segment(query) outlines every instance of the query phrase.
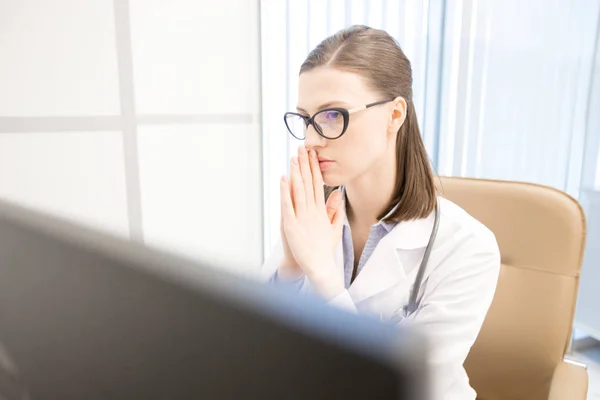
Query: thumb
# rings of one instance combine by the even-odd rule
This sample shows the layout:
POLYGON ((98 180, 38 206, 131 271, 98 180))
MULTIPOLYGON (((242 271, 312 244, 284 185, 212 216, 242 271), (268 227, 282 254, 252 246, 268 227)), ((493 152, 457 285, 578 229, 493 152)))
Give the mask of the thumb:
POLYGON ((331 223, 333 223, 334 218, 338 210, 343 202, 342 199, 342 195, 340 190, 334 190, 328 198, 326 204, 326 209, 328 218, 331 223))
POLYGON ((340 199, 338 207, 334 215, 333 214, 333 219, 331 219, 331 223, 337 228, 341 228, 343 226, 346 215, 345 210, 345 205, 343 201, 341 199, 341 193, 340 195, 340 199))

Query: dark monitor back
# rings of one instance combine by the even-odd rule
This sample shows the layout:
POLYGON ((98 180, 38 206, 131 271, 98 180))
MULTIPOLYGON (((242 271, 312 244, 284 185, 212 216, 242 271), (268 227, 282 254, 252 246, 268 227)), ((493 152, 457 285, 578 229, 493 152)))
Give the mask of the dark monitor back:
POLYGON ((229 275, 214 267, 185 260, 5 204, 0 204, 0 399, 64 400, 79 399, 420 399, 425 397, 424 347, 417 336, 328 307, 314 299, 296 297, 279 289, 229 275))

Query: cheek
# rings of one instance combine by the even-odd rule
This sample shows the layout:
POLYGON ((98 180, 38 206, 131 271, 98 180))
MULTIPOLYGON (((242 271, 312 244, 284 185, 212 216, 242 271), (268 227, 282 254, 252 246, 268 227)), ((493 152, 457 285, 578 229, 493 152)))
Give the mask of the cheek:
POLYGON ((335 157, 337 164, 336 168, 323 172, 323 177, 325 184, 332 186, 336 186, 344 183, 365 171, 375 162, 380 158, 385 151, 387 144, 385 132, 370 130, 367 127, 356 124, 347 130, 347 132, 339 139, 329 144, 330 154, 335 157))
POLYGON ((385 130, 381 129, 374 129, 372 124, 365 123, 363 124, 358 124, 348 129, 347 136, 341 138, 347 140, 343 143, 344 154, 352 157, 353 164, 357 165, 369 164, 376 158, 384 152, 387 145, 386 134, 385 130))

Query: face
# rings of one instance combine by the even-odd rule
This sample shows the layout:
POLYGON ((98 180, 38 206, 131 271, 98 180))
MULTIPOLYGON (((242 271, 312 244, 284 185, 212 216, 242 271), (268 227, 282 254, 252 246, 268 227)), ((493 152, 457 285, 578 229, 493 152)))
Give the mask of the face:
MULTIPOLYGON (((312 125, 307 128, 305 146, 318 152, 324 183, 329 186, 346 185, 354 180, 369 174, 377 174, 377 170, 383 165, 390 165, 389 157, 395 157, 395 145, 397 133, 405 118, 406 102, 400 97, 393 101, 351 113, 347 129, 339 139, 329 140, 318 134, 312 125)), ((355 73, 343 71, 329 67, 320 67, 300 74, 297 112, 306 116, 311 116, 325 108, 338 107, 349 110, 386 99, 385 97, 369 88, 363 77, 355 73)))

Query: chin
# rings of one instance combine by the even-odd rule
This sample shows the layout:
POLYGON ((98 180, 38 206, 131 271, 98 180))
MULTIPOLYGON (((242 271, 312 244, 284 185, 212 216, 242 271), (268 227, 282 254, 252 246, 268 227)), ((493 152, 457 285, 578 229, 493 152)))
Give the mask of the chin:
POLYGON ((340 177, 333 175, 324 174, 323 177, 323 181, 326 186, 333 187, 344 185, 344 183, 343 179, 340 179, 340 177))

